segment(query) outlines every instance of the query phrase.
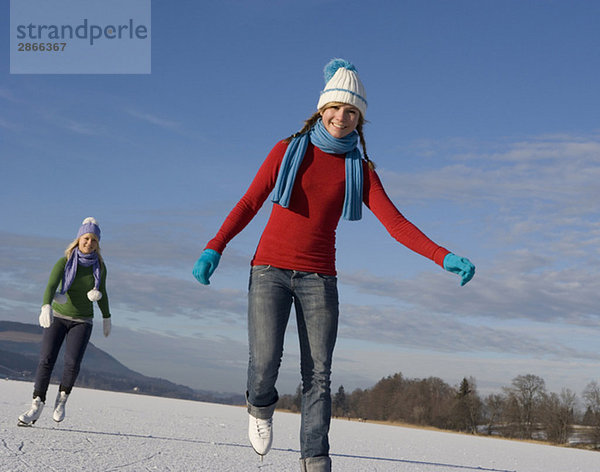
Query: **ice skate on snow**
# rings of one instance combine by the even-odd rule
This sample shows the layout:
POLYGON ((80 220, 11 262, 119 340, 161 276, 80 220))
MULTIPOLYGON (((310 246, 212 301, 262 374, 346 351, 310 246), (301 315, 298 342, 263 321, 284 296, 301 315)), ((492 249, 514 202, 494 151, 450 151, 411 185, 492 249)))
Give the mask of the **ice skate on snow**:
POLYGON ((251 444, 256 453, 260 456, 262 461, 264 455, 268 453, 271 448, 273 436, 272 431, 272 418, 264 419, 257 418, 250 414, 249 415, 249 426, 248 433, 251 444))
POLYGON ((41 414, 44 406, 44 403, 39 396, 38 396, 33 399, 31 407, 28 411, 19 416, 18 421, 19 419, 18 426, 31 426, 37 421, 41 414))
POLYGON ((63 391, 59 391, 55 402, 55 406, 53 414, 53 418, 55 422, 60 422, 64 419, 65 415, 65 405, 68 398, 68 394, 63 391))

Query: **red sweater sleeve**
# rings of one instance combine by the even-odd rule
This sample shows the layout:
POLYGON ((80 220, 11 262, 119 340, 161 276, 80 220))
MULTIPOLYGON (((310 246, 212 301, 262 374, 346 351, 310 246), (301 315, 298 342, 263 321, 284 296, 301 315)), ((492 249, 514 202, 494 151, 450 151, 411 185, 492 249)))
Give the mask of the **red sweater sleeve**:
POLYGON ((261 166, 247 191, 237 204, 231 211, 225 220, 215 237, 209 241, 205 249, 212 249, 222 254, 227 244, 239 233, 246 227, 260 209, 274 187, 277 177, 283 156, 287 147, 287 143, 280 141, 273 148, 261 166))
POLYGON ((443 261, 449 251, 433 242, 413 224, 402 215, 395 206, 386 193, 378 176, 375 171, 371 170, 365 164, 364 173, 365 177, 363 191, 364 202, 367 206, 384 226, 392 237, 405 246, 415 252, 434 261, 434 262, 443 267, 443 261))

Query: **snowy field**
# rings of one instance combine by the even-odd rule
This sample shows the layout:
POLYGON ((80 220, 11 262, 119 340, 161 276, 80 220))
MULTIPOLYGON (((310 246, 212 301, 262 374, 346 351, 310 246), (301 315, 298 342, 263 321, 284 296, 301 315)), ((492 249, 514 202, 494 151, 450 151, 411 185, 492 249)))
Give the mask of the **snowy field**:
MULTIPOLYGON (((276 412, 274 419, 274 447, 262 463, 250 447, 246 436, 247 418, 245 408, 75 388, 68 403, 66 419, 58 425, 52 419, 52 408, 47 407, 34 427, 17 427, 17 417, 29 407, 32 383, 0 380, 0 472, 75 471, 117 471, 121 472, 156 471, 298 471, 299 446, 298 441, 299 415, 276 412)), ((476 471, 495 472, 591 472, 600 470, 600 453, 481 437, 338 420, 333 420, 331 434, 333 471, 464 472, 476 471)), ((57 387, 52 385, 49 392, 49 404, 53 402, 57 387)))

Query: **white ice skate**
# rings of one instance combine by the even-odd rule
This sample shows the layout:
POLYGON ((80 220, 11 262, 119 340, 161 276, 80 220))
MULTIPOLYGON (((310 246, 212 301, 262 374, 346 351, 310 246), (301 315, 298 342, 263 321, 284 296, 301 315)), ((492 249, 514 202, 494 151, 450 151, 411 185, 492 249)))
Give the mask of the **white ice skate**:
POLYGON ((272 418, 264 419, 257 418, 249 414, 249 426, 248 433, 251 444, 256 453, 260 455, 261 457, 267 454, 271 448, 273 439, 272 426, 272 418))
POLYGON ((55 422, 60 422, 64 420, 65 414, 65 405, 68 398, 68 394, 63 391, 59 391, 56 399, 54 412, 53 413, 53 418, 55 422))
POLYGON ((41 414, 44 407, 44 403, 39 396, 33 399, 31 407, 28 411, 19 416, 18 421, 19 419, 18 426, 30 426, 34 424, 39 418, 41 414))

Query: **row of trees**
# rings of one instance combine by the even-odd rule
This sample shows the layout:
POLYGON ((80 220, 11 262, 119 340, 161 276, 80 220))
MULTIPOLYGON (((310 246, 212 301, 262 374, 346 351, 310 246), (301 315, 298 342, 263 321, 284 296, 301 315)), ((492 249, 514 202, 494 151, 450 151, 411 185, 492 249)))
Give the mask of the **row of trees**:
MULTIPOLYGON (((565 388, 559 393, 547 392, 544 379, 531 374, 514 377, 510 386, 502 388, 501 393, 491 394, 484 398, 479 395, 474 378, 465 378, 456 386, 451 386, 439 378, 415 379, 406 378, 400 373, 382 379, 370 389, 357 389, 348 394, 341 385, 333 397, 332 411, 334 416, 377 421, 400 422, 473 433, 491 434, 514 438, 547 440, 557 444, 566 444, 573 435, 574 425, 578 425, 584 442, 591 444, 596 448, 600 447, 600 385, 596 382, 589 383, 582 395, 583 410, 576 394, 565 388)), ((282 395, 278 408, 299 411, 301 400, 301 386, 297 387, 296 395, 282 395)))

